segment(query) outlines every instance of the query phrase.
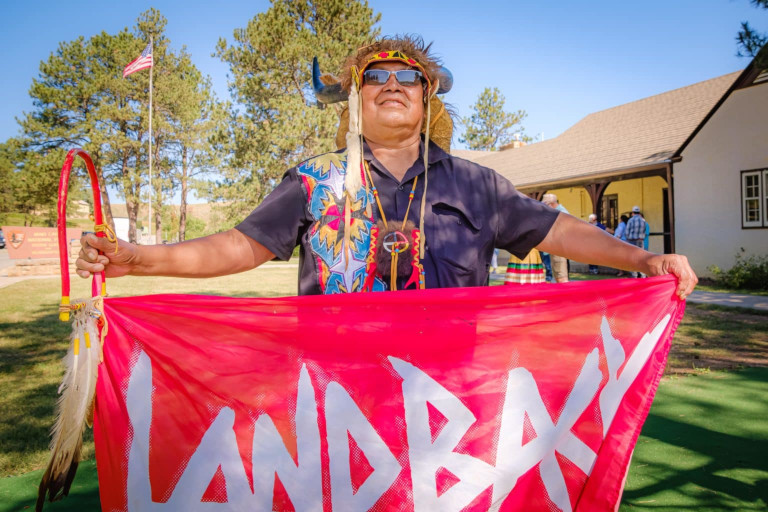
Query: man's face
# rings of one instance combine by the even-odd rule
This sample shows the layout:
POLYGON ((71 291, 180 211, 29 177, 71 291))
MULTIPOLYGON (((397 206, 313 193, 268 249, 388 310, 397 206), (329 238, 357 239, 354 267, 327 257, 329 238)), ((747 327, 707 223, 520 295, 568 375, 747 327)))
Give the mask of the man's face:
MULTIPOLYGON (((423 88, 421 84, 410 86, 404 86, 398 83, 393 73, 386 83, 381 85, 364 84, 361 91, 361 96, 363 119, 363 134, 372 140, 380 139, 394 129, 409 135, 420 134, 424 112, 423 95, 423 88)), ((411 68, 403 63, 395 61, 372 64, 368 69, 381 69, 392 71, 411 68)))

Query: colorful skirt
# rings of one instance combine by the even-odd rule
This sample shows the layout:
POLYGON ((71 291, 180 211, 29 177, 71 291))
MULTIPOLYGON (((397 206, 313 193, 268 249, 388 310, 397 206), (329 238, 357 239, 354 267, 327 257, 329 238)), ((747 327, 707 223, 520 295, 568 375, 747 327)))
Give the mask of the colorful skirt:
POLYGON ((545 282, 545 269, 538 249, 534 249, 522 260, 511 254, 507 269, 505 279, 505 285, 524 284, 533 284, 545 282))

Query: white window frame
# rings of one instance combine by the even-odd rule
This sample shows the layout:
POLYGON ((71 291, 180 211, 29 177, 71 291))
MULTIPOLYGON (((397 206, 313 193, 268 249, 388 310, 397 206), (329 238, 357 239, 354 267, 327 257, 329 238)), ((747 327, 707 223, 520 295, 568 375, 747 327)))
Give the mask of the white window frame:
POLYGON ((768 169, 756 169, 741 172, 741 202, 742 228, 763 228, 768 227, 768 169), (747 200, 758 200, 758 219, 754 221, 747 221, 747 200), (758 181, 758 196, 747 196, 747 177, 757 177, 758 181))

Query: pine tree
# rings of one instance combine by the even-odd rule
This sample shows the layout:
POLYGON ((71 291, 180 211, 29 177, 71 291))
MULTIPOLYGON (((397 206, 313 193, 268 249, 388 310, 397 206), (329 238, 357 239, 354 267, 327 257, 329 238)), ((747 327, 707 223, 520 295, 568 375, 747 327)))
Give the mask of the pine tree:
MULTIPOLYGON (((58 175, 66 151, 74 147, 84 147, 91 155, 99 175, 103 167, 98 148, 89 142, 96 128, 94 113, 99 100, 98 82, 102 78, 92 64, 92 50, 88 41, 80 37, 73 41, 62 43, 47 61, 41 62, 39 78, 33 80, 30 90, 34 110, 19 121, 22 134, 17 140, 19 149, 15 154, 17 171, 19 179, 19 195, 24 197, 22 209, 41 209, 55 212, 58 175)), ((112 224, 111 211, 104 178, 99 183, 104 204, 104 212, 107 223, 112 224)))
MULTIPOLYGON (((768 34, 759 32, 755 30, 746 21, 741 23, 742 27, 736 38, 738 45, 737 56, 756 58, 755 64, 758 70, 763 70, 768 69, 768 34)), ((753 6, 760 9, 768 9, 768 0, 750 0, 753 6)))
POLYGON ((174 93, 169 102, 171 129, 173 133, 173 138, 168 155, 171 165, 171 180, 181 193, 178 219, 178 241, 186 240, 187 202, 190 191, 199 188, 199 181, 212 174, 219 164, 219 155, 215 149, 216 145, 211 139, 225 128, 227 106, 216 99, 213 93, 210 79, 203 76, 191 62, 189 54, 183 49, 175 58, 173 80, 170 88, 174 93))
MULTIPOLYGON (((164 34, 166 20, 156 9, 150 9, 140 15, 133 31, 126 28, 115 34, 100 33, 87 40, 83 37, 61 44, 41 66, 39 77, 34 80, 30 92, 35 109, 20 121, 23 134, 20 138, 20 150, 15 153, 18 158, 17 171, 22 178, 45 164, 45 170, 58 177, 64 151, 77 146, 89 152, 97 168, 107 223, 112 223, 107 185, 115 186, 124 197, 129 219, 129 241, 136 242, 139 205, 148 194, 148 133, 149 71, 141 71, 122 78, 123 67, 140 54, 152 36, 155 79, 153 125, 153 201, 155 232, 161 233, 161 209, 181 182, 177 177, 181 165, 173 154, 179 144, 181 117, 190 118, 189 112, 200 100, 186 91, 201 88, 210 93, 210 85, 195 68, 184 48, 178 54, 170 51, 170 43, 164 34)), ((48 182, 32 179, 31 174, 28 183, 36 183, 42 194, 50 194, 48 182)), ((213 98, 208 103, 218 105, 213 98)), ((55 192, 50 199, 55 204, 55 192)))
POLYGON ((335 150, 333 142, 338 121, 336 109, 320 109, 316 107, 310 85, 312 56, 317 56, 323 68, 333 72, 349 54, 379 32, 372 27, 380 18, 364 1, 348 0, 317 1, 305 0, 272 0, 271 8, 250 20, 245 28, 235 30, 231 44, 222 38, 217 45, 217 56, 230 65, 231 75, 230 89, 237 107, 230 114, 230 132, 222 139, 220 147, 231 152, 226 159, 223 181, 211 192, 214 198, 228 202, 227 216, 230 224, 246 215, 276 184, 286 169, 315 154, 335 150))
POLYGON ((473 112, 471 116, 462 118, 462 123, 465 127, 464 135, 460 142, 467 144, 468 148, 474 150, 495 150, 511 141, 516 131, 520 136, 521 140, 526 141, 531 139, 525 135, 521 123, 527 116, 525 111, 508 112, 504 110, 505 98, 498 88, 485 88, 479 96, 477 101, 471 108, 473 112))

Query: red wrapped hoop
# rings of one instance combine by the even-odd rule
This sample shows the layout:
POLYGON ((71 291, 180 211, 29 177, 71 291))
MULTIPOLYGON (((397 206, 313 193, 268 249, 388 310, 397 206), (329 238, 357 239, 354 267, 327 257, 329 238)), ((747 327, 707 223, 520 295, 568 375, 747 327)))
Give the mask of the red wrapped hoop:
MULTIPOLYGON (((61 272, 62 294, 61 308, 59 318, 63 321, 69 321, 70 287, 69 264, 69 244, 66 233, 66 209, 69 180, 73 163, 78 156, 84 160, 90 178, 93 196, 94 210, 94 221, 97 226, 103 224, 100 189, 98 179, 94 165, 89 155, 81 149, 75 148, 67 153, 61 172, 58 193, 57 216, 58 241, 61 272)), ((93 297, 99 294, 105 295, 105 282, 104 271, 93 275, 92 286, 93 297)), ((97 230, 97 236, 104 237, 105 233, 97 230)))

